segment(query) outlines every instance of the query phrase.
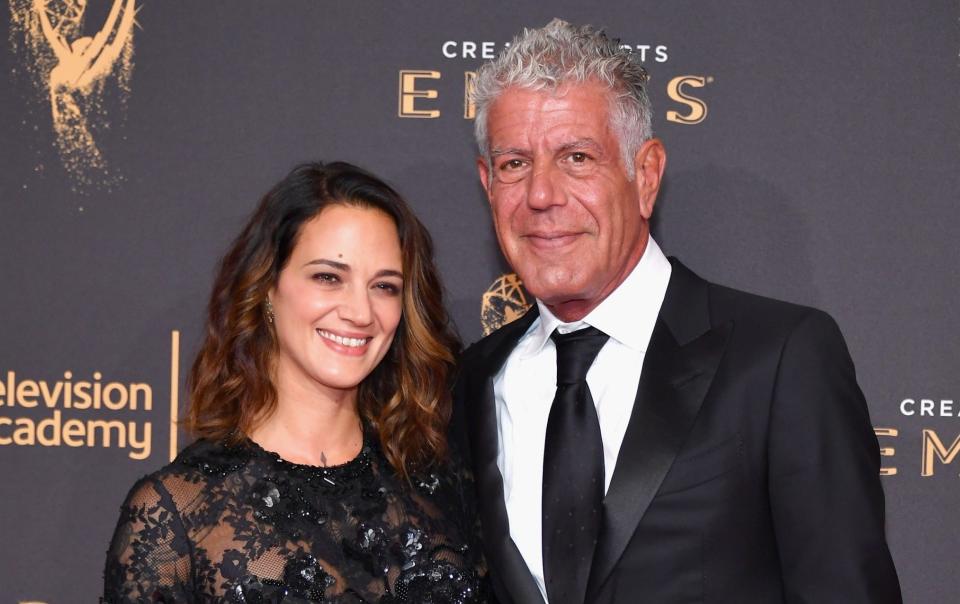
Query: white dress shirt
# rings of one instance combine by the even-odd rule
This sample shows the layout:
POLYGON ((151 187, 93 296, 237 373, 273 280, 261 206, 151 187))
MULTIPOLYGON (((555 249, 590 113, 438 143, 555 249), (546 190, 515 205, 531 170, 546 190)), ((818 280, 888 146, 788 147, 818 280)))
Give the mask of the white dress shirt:
POLYGON ((556 389, 556 348, 549 336, 556 328, 565 333, 590 325, 611 336, 588 371, 587 382, 596 406, 604 449, 605 492, 609 487, 637 391, 643 360, 670 279, 671 265, 651 236, 641 259, 623 283, 581 321, 565 324, 537 299, 540 315, 521 338, 494 379, 499 443, 497 463, 503 478, 505 503, 511 535, 547 601, 543 572, 541 528, 542 475, 547 421, 556 389))

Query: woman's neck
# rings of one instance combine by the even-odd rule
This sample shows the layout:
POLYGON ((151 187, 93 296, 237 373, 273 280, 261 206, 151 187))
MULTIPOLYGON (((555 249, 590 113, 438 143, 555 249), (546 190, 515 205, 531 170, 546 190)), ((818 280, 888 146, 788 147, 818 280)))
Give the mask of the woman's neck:
POLYGON ((291 462, 319 466, 329 466, 343 464, 355 458, 362 448, 363 436, 361 423, 357 406, 357 389, 343 390, 326 388, 314 383, 303 384, 300 380, 284 379, 283 375, 277 375, 277 407, 271 415, 253 429, 248 437, 265 449, 277 453, 284 459, 291 462))

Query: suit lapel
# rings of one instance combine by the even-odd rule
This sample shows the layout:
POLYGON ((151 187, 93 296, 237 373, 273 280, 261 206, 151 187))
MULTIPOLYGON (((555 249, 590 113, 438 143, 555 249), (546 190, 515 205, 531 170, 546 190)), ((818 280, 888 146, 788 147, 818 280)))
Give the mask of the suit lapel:
POLYGON ((587 601, 591 600, 609 577, 670 468, 693 425, 722 357, 732 324, 728 322, 713 329, 710 324, 707 283, 673 260, 673 269, 665 298, 646 353, 636 398, 608 491, 604 500, 604 519, 588 582, 587 601))
POLYGON ((509 524, 505 506, 503 480, 497 463, 498 437, 493 380, 520 338, 537 317, 537 308, 535 304, 525 315, 479 343, 475 360, 468 360, 468 394, 470 398, 467 413, 470 429, 471 454, 476 474, 479 508, 483 529, 484 545, 494 582, 502 584, 504 593, 497 593, 501 600, 506 596, 519 603, 543 602, 541 594, 509 532, 509 524))

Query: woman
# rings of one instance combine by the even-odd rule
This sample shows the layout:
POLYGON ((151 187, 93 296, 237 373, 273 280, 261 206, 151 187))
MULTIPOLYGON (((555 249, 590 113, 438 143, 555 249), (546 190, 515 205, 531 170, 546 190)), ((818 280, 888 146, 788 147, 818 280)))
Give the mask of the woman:
POLYGON ((166 467, 138 482, 127 497, 107 558, 104 602, 482 602, 486 600, 485 570, 475 535, 468 476, 448 461, 445 432, 450 413, 449 380, 458 343, 449 326, 428 233, 395 191, 370 174, 343 162, 300 165, 267 194, 223 260, 212 292, 205 338, 192 370, 189 427, 199 438, 166 467))

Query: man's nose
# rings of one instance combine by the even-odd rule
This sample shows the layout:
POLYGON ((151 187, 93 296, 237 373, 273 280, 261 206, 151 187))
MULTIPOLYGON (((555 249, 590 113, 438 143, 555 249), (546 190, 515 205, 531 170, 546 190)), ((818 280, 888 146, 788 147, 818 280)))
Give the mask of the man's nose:
POLYGON ((556 181, 559 176, 558 172, 552 164, 537 165, 532 171, 528 186, 527 202, 530 207, 537 210, 544 210, 555 205, 562 205, 564 200, 556 181))

